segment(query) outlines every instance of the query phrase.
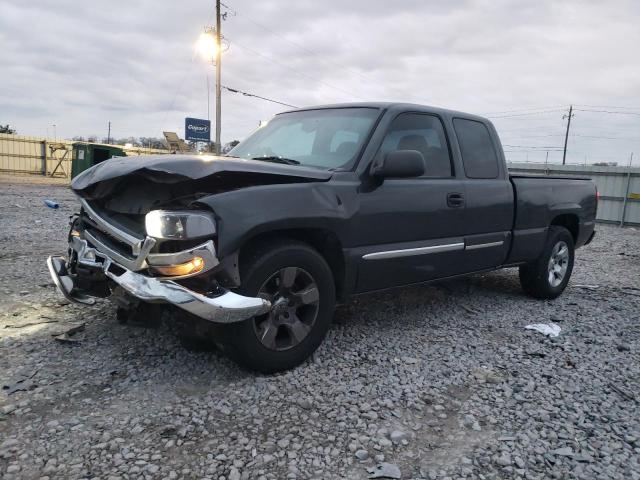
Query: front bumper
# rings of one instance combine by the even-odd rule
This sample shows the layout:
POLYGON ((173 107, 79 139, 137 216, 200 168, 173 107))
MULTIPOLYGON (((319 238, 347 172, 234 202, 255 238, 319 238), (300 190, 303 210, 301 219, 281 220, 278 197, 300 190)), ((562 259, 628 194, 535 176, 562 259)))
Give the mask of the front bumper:
MULTIPOLYGON (((145 302, 171 304, 208 321, 219 323, 231 323, 241 321, 267 312, 271 307, 270 302, 261 298, 241 296, 225 289, 216 296, 208 296, 189 289, 172 280, 150 277, 130 270, 115 262, 105 254, 92 247, 83 239, 72 237, 71 247, 77 255, 76 262, 84 266, 101 269, 106 277, 114 282, 130 295, 145 302)), ((85 304, 93 304, 95 300, 77 287, 73 276, 68 272, 66 259, 60 256, 52 256, 48 258, 47 263, 52 279, 62 294, 70 301, 85 304)))

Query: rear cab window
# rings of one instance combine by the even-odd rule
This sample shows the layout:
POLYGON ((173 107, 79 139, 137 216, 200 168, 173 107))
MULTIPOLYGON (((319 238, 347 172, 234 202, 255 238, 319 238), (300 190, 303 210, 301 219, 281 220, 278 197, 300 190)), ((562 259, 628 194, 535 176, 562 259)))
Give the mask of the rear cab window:
POLYGON ((466 177, 474 179, 494 179, 498 177, 499 171, 499 166, 498 157, 490 135, 489 131, 484 123, 473 120, 458 118, 454 118, 453 121, 454 128, 460 148, 466 177))

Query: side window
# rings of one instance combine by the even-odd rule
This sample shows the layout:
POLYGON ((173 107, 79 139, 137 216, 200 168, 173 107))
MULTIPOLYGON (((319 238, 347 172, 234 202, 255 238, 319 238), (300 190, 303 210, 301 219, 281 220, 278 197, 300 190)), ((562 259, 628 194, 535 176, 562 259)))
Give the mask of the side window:
POLYGON ((497 178, 499 170, 498 163, 498 159, 487 127, 482 122, 458 118, 453 120, 454 128, 457 136, 461 151, 465 173, 468 178, 481 179, 490 179, 497 178))
POLYGON ((406 113, 396 117, 392 123, 382 144, 381 151, 383 155, 391 151, 400 150, 416 150, 423 154, 425 161, 425 177, 452 177, 452 169, 450 155, 442 123, 438 117, 426 114, 406 113))

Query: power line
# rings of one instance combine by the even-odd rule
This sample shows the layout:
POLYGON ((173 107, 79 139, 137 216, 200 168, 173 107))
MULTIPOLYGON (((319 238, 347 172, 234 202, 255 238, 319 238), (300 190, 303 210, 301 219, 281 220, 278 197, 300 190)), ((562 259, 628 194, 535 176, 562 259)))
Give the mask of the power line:
POLYGON ((593 108, 602 108, 621 109, 640 110, 640 107, 632 107, 624 106, 626 107, 619 106, 595 105, 577 104, 575 105, 584 107, 593 108))
POLYGON ((227 87, 229 86, 222 85, 221 87, 229 92, 242 94, 244 96, 253 97, 264 100, 270 102, 286 106, 294 108, 299 108, 297 106, 282 102, 272 99, 254 94, 249 93, 238 89, 227 87))
POLYGON ((504 147, 515 148, 539 149, 562 149, 562 147, 557 145, 553 146, 527 146, 517 145, 503 144, 504 147))
MULTIPOLYGON (((240 13, 239 16, 277 37, 305 52, 320 59, 322 61, 327 64, 336 66, 354 73, 367 82, 373 82, 373 80, 355 69, 353 65, 349 65, 343 64, 334 60, 328 60, 325 55, 311 49, 291 40, 277 31, 257 21, 243 13, 240 13)), ((237 10, 232 9, 223 3, 220 4, 232 11, 234 16, 238 14, 237 10)), ((396 88, 393 89, 406 96, 407 93, 396 88)))
POLYGON ((491 115, 486 117, 490 118, 498 119, 502 118, 515 117, 526 116, 544 114, 550 113, 561 112, 566 111, 563 109, 556 109, 552 110, 548 110, 535 112, 506 115, 495 116, 491 115))
POLYGON ((633 141, 640 141, 640 138, 633 138, 615 137, 597 136, 589 135, 585 135, 575 134, 574 137, 586 138, 595 139, 605 139, 612 140, 633 141))
MULTIPOLYGON (((625 141, 640 141, 640 137, 638 138, 612 137, 604 136, 588 135, 574 134, 570 134, 569 137, 574 137, 594 139, 620 140, 625 141)), ((563 134, 550 134, 546 135, 534 135, 530 136, 526 135, 505 135, 504 137, 521 139, 524 138, 537 138, 560 137, 565 135, 563 134)))
POLYGON ((553 137, 564 136, 564 134, 550 134, 546 135, 505 135, 505 137, 516 138, 542 138, 553 137))
POLYGON ((521 108, 503 111, 485 112, 480 115, 498 115, 507 113, 522 112, 532 112, 540 110, 556 109, 564 107, 563 105, 556 105, 552 106, 541 107, 521 108))
POLYGON ((582 109, 577 109, 577 108, 574 110, 586 112, 603 113, 611 114, 628 115, 640 116, 640 112, 627 112, 602 110, 582 109))
POLYGON ((362 100, 362 98, 355 95, 341 88, 323 81, 289 66, 267 55, 261 53, 248 47, 241 45, 234 41, 232 45, 242 48, 271 62, 294 72, 302 76, 317 82, 344 93, 351 97, 358 98, 362 100))
POLYGON ((564 151, 560 148, 561 149, 546 149, 542 150, 524 149, 516 149, 504 150, 505 153, 524 152, 534 152, 538 153, 551 152, 560 152, 564 151))

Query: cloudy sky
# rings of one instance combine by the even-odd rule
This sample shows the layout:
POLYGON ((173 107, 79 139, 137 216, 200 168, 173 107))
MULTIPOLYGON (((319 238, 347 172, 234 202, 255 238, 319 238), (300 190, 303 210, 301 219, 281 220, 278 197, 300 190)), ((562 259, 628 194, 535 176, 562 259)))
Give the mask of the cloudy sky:
MULTIPOLYGON (((223 85, 298 106, 362 100, 407 101, 490 115, 500 133, 510 160, 544 161, 547 150, 551 161, 560 161, 565 121, 562 117, 570 103, 576 108, 568 154, 569 162, 617 161, 626 164, 631 151, 640 165, 640 4, 637 0, 579 1, 547 0, 398 0, 391 2, 356 0, 261 0, 225 0, 223 33, 230 46, 223 56, 223 85)), ((213 69, 194 53, 194 44, 204 26, 213 22, 213 0, 163 1, 152 0, 93 2, 75 0, 2 0, 0 19, 0 123, 13 125, 21 135, 53 135, 53 123, 59 137, 106 135, 108 121, 112 122, 112 136, 161 136, 164 129, 184 134, 184 116, 207 117, 207 74, 213 87, 213 69)), ((257 124, 288 107, 223 91, 223 142, 245 137, 257 124)))

